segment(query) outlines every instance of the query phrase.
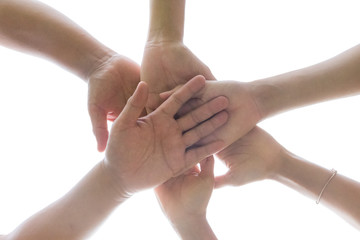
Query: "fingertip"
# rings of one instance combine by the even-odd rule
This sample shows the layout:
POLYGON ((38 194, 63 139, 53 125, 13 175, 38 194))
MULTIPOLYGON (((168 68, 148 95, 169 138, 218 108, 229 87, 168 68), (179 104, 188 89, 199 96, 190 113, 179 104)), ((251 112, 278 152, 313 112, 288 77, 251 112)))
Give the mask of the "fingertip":
POLYGON ((229 103, 229 99, 225 96, 220 96, 218 97, 217 98, 217 99, 219 106, 223 108, 224 109, 228 107, 230 102, 229 103))
POLYGON ((106 148, 106 146, 102 144, 98 143, 98 144, 97 148, 98 152, 104 152, 106 148))
POLYGON ((197 80, 195 81, 199 81, 199 83, 202 83, 200 84, 205 85, 206 79, 203 75, 198 75, 193 78, 197 80))
POLYGON ((108 134, 107 130, 103 129, 101 130, 96 132, 95 134, 97 142, 97 148, 99 152, 101 152, 105 151, 107 143, 108 138, 108 134))
POLYGON ((142 81, 140 82, 139 82, 136 89, 133 94, 129 99, 128 101, 132 101, 131 102, 134 107, 141 107, 141 108, 145 107, 145 105, 147 101, 149 92, 147 83, 142 81))
POLYGON ((141 96, 146 94, 146 96, 148 92, 148 88, 149 88, 147 83, 143 81, 140 81, 137 86, 136 90, 134 91, 137 92, 140 96, 141 94, 141 96))
POLYGON ((163 100, 165 100, 170 97, 171 93, 170 95, 170 91, 166 91, 168 92, 163 92, 159 94, 159 97, 163 100))
POLYGON ((214 174, 214 159, 213 154, 202 161, 200 163, 201 170, 201 174, 207 176, 213 176, 214 174))

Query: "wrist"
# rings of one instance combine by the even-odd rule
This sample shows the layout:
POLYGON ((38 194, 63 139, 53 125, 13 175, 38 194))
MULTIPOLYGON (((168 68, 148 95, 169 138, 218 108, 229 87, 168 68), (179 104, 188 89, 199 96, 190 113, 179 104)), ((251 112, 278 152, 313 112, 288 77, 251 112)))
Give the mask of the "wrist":
POLYGON ((161 42, 183 42, 184 26, 185 0, 150 0, 150 23, 148 35, 148 42, 152 42, 156 43, 161 42))
POLYGON ((188 240, 203 240, 208 240, 217 239, 210 226, 206 218, 206 215, 199 215, 197 216, 190 216, 183 220, 185 221, 178 222, 176 223, 172 222, 173 227, 181 238, 181 239, 188 240))
POLYGON ((280 182, 288 177, 288 172, 290 168, 290 166, 293 162, 294 161, 296 156, 291 153, 285 149, 283 147, 279 152, 278 158, 277 159, 277 163, 273 169, 272 174, 269 175, 268 179, 271 179, 280 182))
POLYGON ((100 69, 103 66, 115 56, 119 55, 118 54, 109 48, 104 47, 92 51, 88 51, 90 52, 89 54, 85 53, 83 56, 83 64, 81 67, 79 75, 86 82, 88 82, 91 77, 93 73, 100 69))
POLYGON ((262 80, 257 80, 250 83, 252 95, 257 106, 261 120, 265 119, 275 114, 276 109, 275 111, 276 106, 275 99, 277 99, 281 91, 279 87, 270 80, 266 79, 260 79, 262 80))
POLYGON ((114 170, 110 168, 109 164, 104 160, 101 161, 100 166, 103 173, 103 174, 107 180, 107 185, 106 187, 111 194, 109 194, 115 201, 120 202, 120 203, 125 201, 132 196, 126 189, 126 188, 123 183, 117 176, 114 170))

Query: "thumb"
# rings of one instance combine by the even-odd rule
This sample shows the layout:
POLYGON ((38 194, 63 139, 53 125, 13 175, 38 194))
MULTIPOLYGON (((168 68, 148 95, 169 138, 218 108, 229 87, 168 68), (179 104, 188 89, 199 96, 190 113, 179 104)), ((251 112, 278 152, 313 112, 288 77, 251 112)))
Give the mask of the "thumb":
POLYGON ((200 162, 201 171, 199 175, 205 177, 214 177, 214 158, 212 155, 208 157, 200 162))
POLYGON ((228 171, 226 174, 220 176, 216 176, 215 179, 215 188, 222 188, 222 187, 230 185, 230 175, 228 171))
POLYGON ((215 76, 212 73, 210 69, 210 68, 205 65, 199 73, 199 74, 204 76, 206 80, 216 80, 215 76))
POLYGON ((145 82, 140 82, 132 96, 129 98, 123 110, 118 118, 118 120, 122 122, 123 124, 127 124, 131 125, 135 123, 139 119, 137 118, 141 117, 147 101, 149 93, 148 86, 145 82))
POLYGON ((93 129, 93 132, 96 138, 98 151, 102 153, 105 149, 107 144, 108 136, 107 118, 107 114, 105 110, 96 105, 90 105, 89 108, 89 114, 90 116, 93 129))
POLYGON ((185 84, 181 84, 172 89, 161 93, 159 95, 161 99, 165 101, 166 100, 175 92, 181 87, 185 84))

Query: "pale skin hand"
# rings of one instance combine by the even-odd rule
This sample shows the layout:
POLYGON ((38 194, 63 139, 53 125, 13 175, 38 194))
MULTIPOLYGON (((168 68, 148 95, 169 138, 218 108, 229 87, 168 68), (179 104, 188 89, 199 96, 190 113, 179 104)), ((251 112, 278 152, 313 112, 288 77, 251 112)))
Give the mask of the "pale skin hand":
POLYGON ((195 77, 176 92, 156 110, 150 114, 139 119, 147 101, 148 95, 147 83, 141 82, 133 96, 113 125, 109 140, 105 161, 108 170, 122 185, 122 191, 130 195, 143 189, 156 186, 171 178, 179 175, 193 166, 202 159, 218 151, 224 147, 222 141, 215 141, 209 144, 192 146, 204 137, 210 134, 219 127, 226 123, 228 115, 224 110, 228 104, 228 100, 224 97, 219 97, 181 118, 173 119, 176 113, 185 102, 204 87, 206 81, 200 77, 195 77), (202 122, 215 114, 209 121, 202 122))
MULTIPOLYGON (((227 124, 217 131, 203 142, 211 141, 215 139, 222 139, 227 146, 232 143, 252 129, 258 122, 276 114, 296 108, 332 99, 354 95, 360 93, 360 44, 328 60, 312 66, 280 75, 247 83, 225 81, 217 82, 207 82, 207 85, 203 91, 196 95, 194 100, 192 100, 180 111, 180 115, 198 106, 212 98, 214 94, 220 94, 228 97, 230 102, 229 109, 229 120, 227 124)), ((159 95, 165 100, 172 92, 171 90, 159 95)))
POLYGON ((108 147, 106 153, 106 158, 98 164, 68 193, 63 197, 28 219, 7 236, 2 237, 7 240, 37 240, 60 239, 75 240, 87 238, 102 221, 119 205, 135 193, 143 189, 155 187, 182 172, 194 166, 199 160, 212 154, 223 147, 223 143, 219 141, 203 146, 191 146, 199 139, 209 134, 227 121, 227 114, 223 110, 228 106, 227 98, 219 97, 208 103, 206 107, 197 109, 187 116, 175 120, 173 116, 183 103, 204 86, 205 82, 202 78, 195 78, 177 92, 155 111, 146 117, 139 119, 147 101, 148 91, 146 83, 140 83, 112 128, 108 147), (213 117, 201 124, 193 120, 192 116, 197 116, 200 121, 213 117), (171 158, 176 161, 166 161, 171 158), (193 147, 191 151, 186 147, 193 147))
MULTIPOLYGON (((226 96, 229 100, 229 105, 226 110, 229 114, 229 119, 227 123, 216 131, 210 136, 202 140, 202 143, 205 143, 220 139, 225 142, 225 146, 229 145, 252 129, 261 118, 256 102, 250 87, 247 83, 243 83, 235 81, 207 81, 205 88, 195 95, 177 114, 181 116, 195 108, 202 105, 205 102, 219 95, 226 96)), ((160 94, 161 99, 167 99, 177 88, 174 89, 160 94)))
MULTIPOLYGON (((218 153, 218 157, 230 168, 226 174, 215 178, 215 185, 217 188, 228 185, 235 186, 240 186, 248 183, 265 179, 271 179, 283 184, 314 200, 314 204, 326 182, 333 173, 329 170, 324 168, 296 156, 285 149, 267 133, 256 126, 253 130, 230 146, 218 153)), ((360 183, 341 175, 338 173, 331 181, 325 190, 321 198, 320 203, 324 205, 336 213, 353 226, 360 229, 360 210, 359 206, 360 192, 360 183)))
POLYGON ((161 100, 157 94, 172 89, 181 84, 185 84, 188 80, 197 75, 202 75, 207 79, 215 79, 208 67, 197 58, 183 43, 184 14, 185 8, 185 0, 171 0, 167 1, 161 0, 150 0, 150 22, 148 39, 145 48, 141 68, 141 80, 148 83, 150 92, 149 99, 147 106, 147 111, 152 111, 161 104, 161 100))
POLYGON ((217 239, 206 219, 206 209, 212 193, 214 185, 214 158, 211 156, 200 162, 201 172, 197 166, 194 167, 182 175, 169 180, 155 189, 155 192, 164 213, 171 222, 174 228, 182 239, 217 239))
POLYGON ((94 134, 97 140, 99 151, 104 151, 107 143, 109 132, 108 134, 107 120, 112 121, 116 119, 131 96, 140 80, 140 66, 126 57, 119 55, 114 55, 98 66, 88 77, 88 108, 92 123, 94 134))
POLYGON ((216 176, 216 188, 228 185, 239 186, 256 181, 263 180, 271 177, 279 167, 283 148, 267 133, 258 127, 254 127, 248 134, 239 139, 229 146, 218 153, 217 156, 225 163, 228 168, 228 172, 221 176, 216 176))
POLYGON ((48 6, 38 1, 28 0, 2 0, 0 3, 0 44, 16 50, 45 58, 50 60, 73 73, 89 84, 88 103, 88 107, 99 151, 104 151, 108 139, 107 119, 113 121, 121 111, 125 105, 127 100, 132 94, 140 80, 140 66, 134 62, 127 58, 118 54, 95 39, 83 29, 64 15, 48 6))

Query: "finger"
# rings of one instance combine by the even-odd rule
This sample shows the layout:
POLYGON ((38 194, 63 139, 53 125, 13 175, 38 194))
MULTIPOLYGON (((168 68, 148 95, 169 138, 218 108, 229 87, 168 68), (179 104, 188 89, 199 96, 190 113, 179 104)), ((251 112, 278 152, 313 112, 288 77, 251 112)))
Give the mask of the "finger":
POLYGON ((171 90, 164 92, 160 93, 159 95, 162 100, 166 100, 167 99, 175 92, 181 87, 184 85, 182 84, 177 86, 171 90))
POLYGON ((228 171, 225 175, 217 176, 215 178, 215 188, 219 188, 230 185, 230 175, 228 171))
POLYGON ((177 122, 179 126, 182 131, 186 131, 196 126, 204 121, 208 119, 217 113, 227 108, 229 102, 227 98, 223 96, 220 96, 213 99, 194 110, 187 114, 183 117, 177 120, 177 122))
POLYGON ((101 108, 95 105, 91 105, 90 107, 89 105, 89 113, 91 120, 94 135, 95 135, 97 143, 97 148, 99 152, 103 152, 105 149, 107 144, 108 136, 107 120, 106 115, 107 117, 106 111, 101 108))
POLYGON ((209 143, 212 142, 221 140, 222 139, 218 136, 222 130, 223 129, 218 129, 220 130, 215 130, 213 133, 206 136, 200 139, 196 144, 199 145, 204 145, 209 143))
POLYGON ((184 116, 188 113, 204 104, 204 101, 202 99, 198 98, 193 98, 191 99, 183 105, 180 109, 176 114, 176 115, 178 118, 184 116))
POLYGON ((182 105, 188 101, 191 97, 205 86, 205 78, 202 76, 196 76, 189 81, 182 87, 179 89, 166 100, 158 109, 169 115, 174 116, 178 110, 182 107, 182 105))
POLYGON ((149 92, 148 99, 146 105, 146 111, 148 114, 152 112, 158 107, 159 107, 164 100, 160 98, 160 97, 158 93, 153 93, 149 92))
POLYGON ((206 145, 193 148, 189 150, 185 153, 185 159, 186 169, 190 168, 196 164, 201 160, 206 158, 211 155, 214 154, 219 151, 225 147, 225 145, 223 141, 216 141, 206 145))
POLYGON ((194 166, 186 171, 187 172, 182 173, 185 175, 196 175, 200 173, 200 170, 198 166, 196 165, 194 166))
POLYGON ((204 66, 202 70, 199 74, 203 75, 204 76, 206 80, 216 80, 215 76, 212 73, 209 67, 205 66, 204 66))
POLYGON ((196 143, 197 143, 203 138, 209 135, 222 126, 227 122, 228 118, 228 114, 226 111, 222 111, 210 119, 204 122, 192 129, 188 131, 183 135, 183 139, 184 143, 187 147, 189 147, 196 143))
POLYGON ((205 159, 200 162, 201 171, 199 175, 199 176, 204 177, 214 177, 214 158, 213 156, 209 156, 209 157, 205 159))
POLYGON ((144 82, 140 82, 132 96, 128 99, 127 103, 125 106, 118 119, 121 120, 122 123, 131 125, 135 123, 142 114, 146 104, 148 97, 148 87, 146 83, 144 82))

